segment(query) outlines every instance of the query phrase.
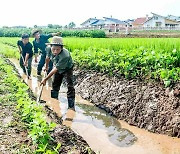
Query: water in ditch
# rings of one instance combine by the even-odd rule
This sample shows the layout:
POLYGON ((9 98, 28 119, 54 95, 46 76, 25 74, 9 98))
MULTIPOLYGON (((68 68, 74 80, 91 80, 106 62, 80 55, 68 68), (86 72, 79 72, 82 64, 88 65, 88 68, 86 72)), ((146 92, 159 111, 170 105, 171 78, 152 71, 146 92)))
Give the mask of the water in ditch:
MULTIPOLYGON (((102 110, 94 106, 89 102, 83 99, 79 96, 76 96, 76 111, 70 110, 67 109, 66 87, 61 87, 59 96, 59 100, 52 99, 50 96, 51 84, 51 78, 47 83, 43 90, 41 99, 45 101, 48 106, 50 106, 57 115, 63 118, 63 123, 67 126, 72 128, 76 132, 83 137, 94 151, 104 154, 136 154, 134 153, 141 154, 180 154, 180 139, 171 137, 164 135, 155 134, 139 128, 132 126, 128 125, 126 122, 118 120, 113 117, 108 115, 102 110)), ((23 79, 29 86, 32 90, 35 95, 37 96, 40 90, 39 83, 43 77, 37 77, 35 69, 32 72, 32 79, 28 80, 26 76, 22 72, 21 68, 20 68, 17 60, 11 58, 11 60, 15 65, 23 79)))

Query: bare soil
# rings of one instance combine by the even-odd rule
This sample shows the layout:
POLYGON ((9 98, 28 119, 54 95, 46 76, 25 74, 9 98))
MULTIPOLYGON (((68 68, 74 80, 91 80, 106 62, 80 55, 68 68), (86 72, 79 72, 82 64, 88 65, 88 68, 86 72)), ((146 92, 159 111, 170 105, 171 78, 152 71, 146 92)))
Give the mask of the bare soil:
POLYGON ((174 84, 173 87, 168 88, 164 88, 164 85, 162 83, 154 81, 140 81, 137 79, 131 80, 127 80, 123 78, 112 77, 99 73, 91 71, 82 70, 78 70, 75 72, 76 84, 76 93, 80 94, 83 98, 88 100, 93 103, 100 108, 104 109, 106 111, 111 115, 115 116, 119 119, 124 120, 130 124, 136 126, 140 128, 145 128, 145 129, 155 133, 165 134, 171 136, 180 138, 180 92, 179 94, 180 86, 180 82, 174 84))
POLYGON ((57 143, 61 143, 61 147, 59 151, 59 153, 66 154, 66 153, 81 154, 95 154, 95 152, 93 152, 87 143, 82 137, 75 133, 72 129, 68 127, 63 125, 62 122, 62 118, 57 116, 57 114, 51 109, 47 106, 45 104, 45 109, 48 117, 53 121, 59 124, 53 131, 51 134, 51 136, 54 140, 57 143))

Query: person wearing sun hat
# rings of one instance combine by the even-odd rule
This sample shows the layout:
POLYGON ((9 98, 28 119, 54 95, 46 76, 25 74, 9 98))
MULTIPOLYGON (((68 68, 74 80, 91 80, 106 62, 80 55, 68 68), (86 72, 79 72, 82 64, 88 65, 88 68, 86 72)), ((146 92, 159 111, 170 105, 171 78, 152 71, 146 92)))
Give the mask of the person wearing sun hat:
POLYGON ((46 78, 45 78, 41 81, 41 85, 45 85, 47 80, 53 75, 54 75, 54 77, 52 83, 51 97, 54 98, 58 99, 59 90, 62 83, 63 78, 65 78, 66 79, 68 91, 67 90, 68 108, 75 110, 75 91, 73 81, 73 61, 69 51, 68 50, 64 48, 64 43, 63 45, 62 37, 54 36, 52 39, 51 43, 45 43, 48 45, 46 49, 47 52, 45 69, 47 72, 48 68, 48 64, 50 60, 53 62, 53 68, 46 78))
MULTIPOLYGON (((42 34, 42 30, 40 29, 34 28, 36 29, 33 29, 31 33, 34 38, 35 38, 33 42, 34 49, 35 59, 36 64, 37 62, 38 49, 40 49, 40 52, 41 56, 40 60, 38 64, 37 71, 37 75, 41 75, 42 67, 43 67, 45 63, 46 53, 45 49, 46 47, 46 43, 50 42, 48 40, 48 39, 54 36, 57 36, 61 34, 61 32, 56 33, 52 33, 47 35, 42 34)), ((51 71, 52 67, 52 62, 49 63, 49 67, 48 74, 51 71)))

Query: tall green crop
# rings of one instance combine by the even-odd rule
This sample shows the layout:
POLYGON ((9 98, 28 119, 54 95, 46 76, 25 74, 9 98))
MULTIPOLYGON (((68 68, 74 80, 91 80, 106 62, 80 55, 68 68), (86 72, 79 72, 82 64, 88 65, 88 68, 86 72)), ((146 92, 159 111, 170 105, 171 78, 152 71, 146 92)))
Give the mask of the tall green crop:
MULTIPOLYGON (((170 38, 162 39, 152 38, 154 39, 146 38, 113 38, 115 39, 109 38, 64 38, 65 48, 69 49, 76 64, 83 68, 91 69, 102 72, 105 72, 111 75, 119 76, 123 76, 127 78, 136 78, 147 79, 151 78, 153 79, 162 80, 165 84, 167 86, 176 81, 180 80, 180 38, 170 38)), ((17 38, 1 38, 0 42, 2 46, 6 46, 10 54, 16 45, 17 38), (9 50, 13 49, 11 52, 9 50)))

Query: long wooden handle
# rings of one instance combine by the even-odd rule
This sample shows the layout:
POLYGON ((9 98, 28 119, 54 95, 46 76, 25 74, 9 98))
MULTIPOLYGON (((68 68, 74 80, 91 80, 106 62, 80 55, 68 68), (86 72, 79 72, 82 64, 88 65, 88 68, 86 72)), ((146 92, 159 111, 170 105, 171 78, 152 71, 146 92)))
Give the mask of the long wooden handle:
MULTIPOLYGON (((37 102, 39 102, 41 97, 44 85, 42 84, 40 88, 40 92, 37 98, 37 102)), ((47 74, 47 71, 46 73, 45 71, 43 79, 44 78, 45 78, 47 74)))
POLYGON ((39 96, 37 98, 37 102, 39 102, 41 97, 44 85, 41 85, 40 90, 39 96))

